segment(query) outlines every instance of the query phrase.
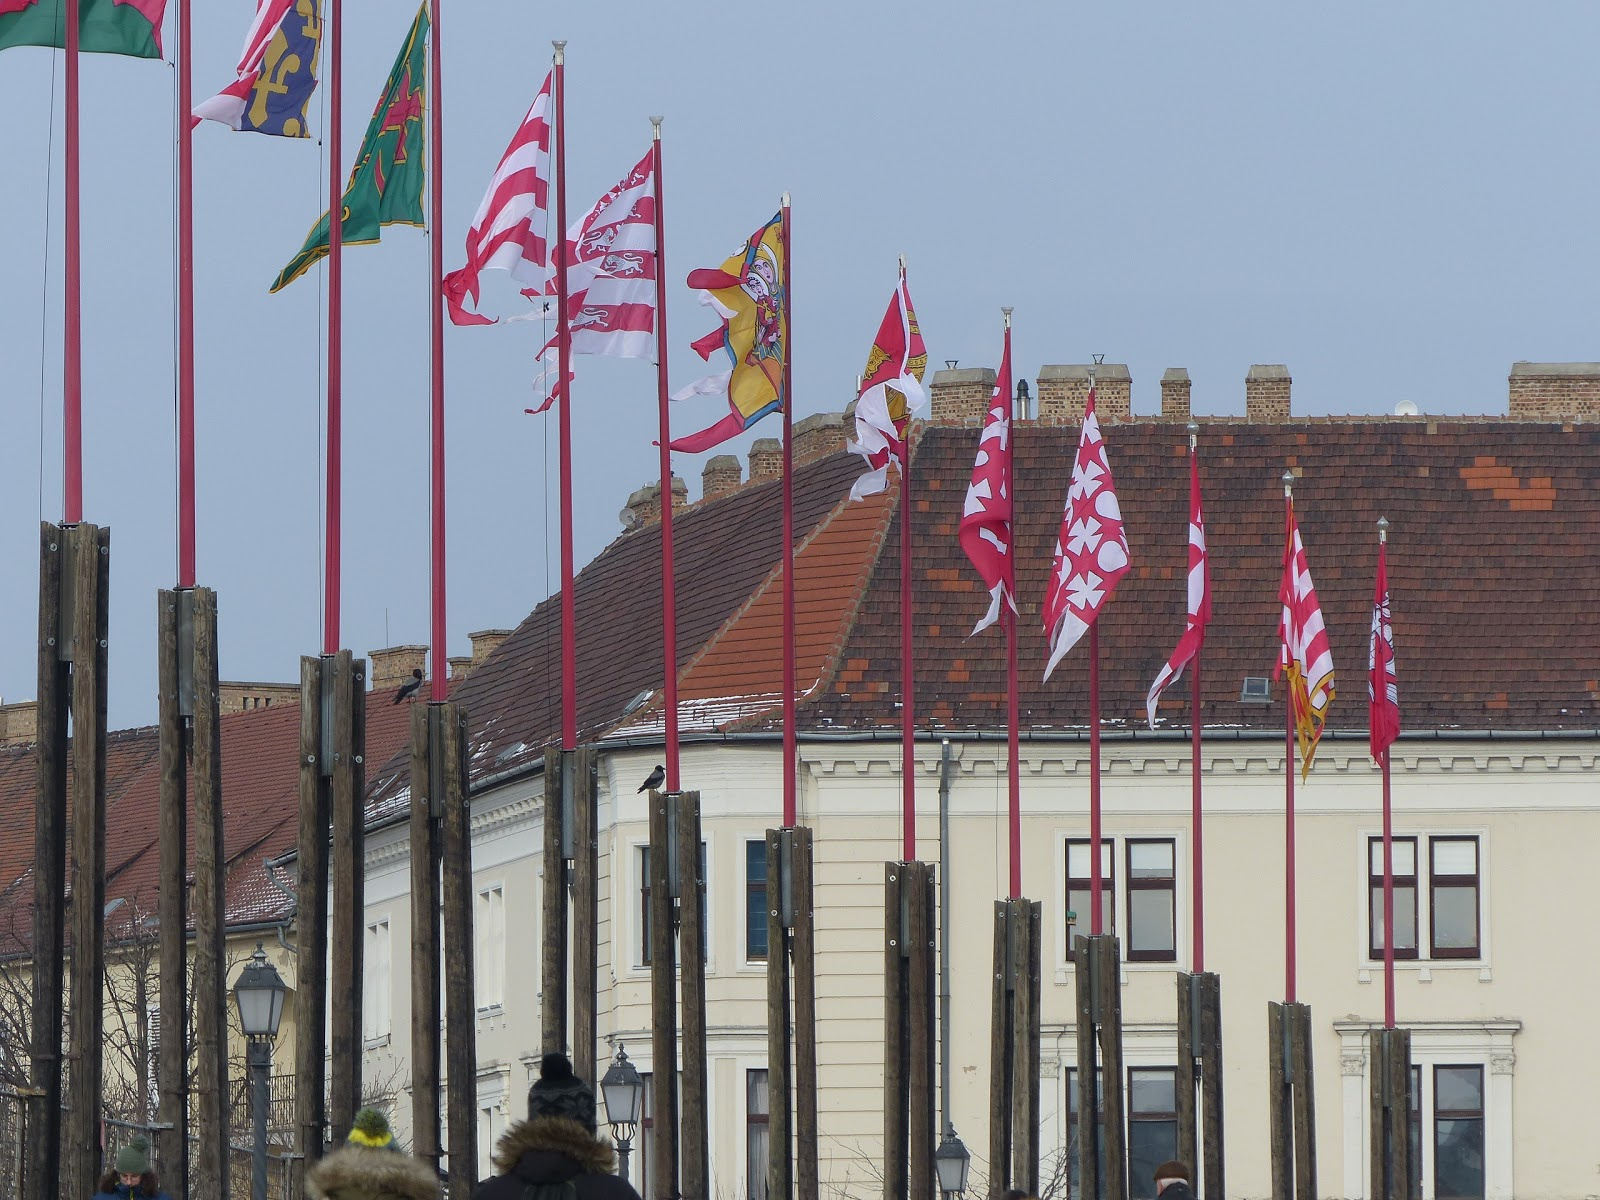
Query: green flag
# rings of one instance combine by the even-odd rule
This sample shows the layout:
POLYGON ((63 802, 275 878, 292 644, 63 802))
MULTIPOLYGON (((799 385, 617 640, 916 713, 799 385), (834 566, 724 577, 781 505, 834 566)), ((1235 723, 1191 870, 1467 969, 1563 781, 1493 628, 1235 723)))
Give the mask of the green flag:
MULTIPOLYGON (((107 53, 146 58, 161 58, 160 31, 166 0, 80 0, 79 13, 80 49, 86 53, 107 53)), ((0 0, 0 50, 23 45, 65 47, 65 0, 0 0)))
MULTIPOLYGON (((369 124, 343 198, 342 234, 345 246, 377 243, 383 225, 425 226, 423 197, 426 174, 426 97, 428 17, 425 4, 420 9, 369 124)), ((329 215, 324 213, 301 249, 278 276, 270 291, 279 291, 329 254, 329 215)))

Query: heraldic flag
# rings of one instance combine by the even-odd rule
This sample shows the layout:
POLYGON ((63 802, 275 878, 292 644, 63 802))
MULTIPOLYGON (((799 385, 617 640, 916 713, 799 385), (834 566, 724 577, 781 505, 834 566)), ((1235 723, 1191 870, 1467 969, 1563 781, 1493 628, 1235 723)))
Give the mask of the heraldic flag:
POLYGON ((211 119, 236 130, 288 137, 308 137, 307 106, 317 84, 316 74, 322 30, 319 0, 258 0, 256 15, 248 33, 234 82, 192 110, 196 120, 211 119))
MULTIPOLYGON (((379 240, 382 225, 424 226, 425 134, 428 17, 425 4, 418 12, 367 129, 343 199, 343 237, 345 245, 373 244, 379 240)), ((329 216, 325 213, 309 235, 304 246, 282 271, 270 290, 276 293, 326 256, 329 248, 329 216)))
MULTIPOLYGON (((163 55, 160 38, 166 0, 79 0, 79 45, 82 52, 114 54, 158 60, 163 55)), ((66 0, 0 0, 0 51, 14 46, 39 46, 64 48, 66 0)))
POLYGON ((1301 757, 1303 780, 1309 773, 1328 710, 1335 695, 1335 676, 1328 635, 1290 498, 1286 505, 1286 532, 1281 589, 1280 660, 1274 674, 1275 679, 1288 672, 1288 695, 1301 757))
POLYGON ((1197 458, 1192 449, 1190 455, 1190 500, 1187 584, 1187 614, 1185 630, 1167 663, 1163 667, 1147 695, 1147 720, 1152 731, 1156 728, 1156 709, 1161 695, 1167 687, 1177 682, 1185 668, 1201 650, 1211 614, 1208 559, 1197 458))
POLYGON ((892 461, 904 468, 906 431, 912 417, 918 415, 927 403, 921 383, 927 364, 927 352, 909 293, 905 271, 902 266, 897 287, 871 349, 859 390, 855 415, 855 440, 847 448, 865 458, 871 469, 856 480, 850 494, 857 501, 886 490, 888 465, 892 461))
POLYGON ((691 271, 687 286, 703 290, 702 302, 722 315, 723 327, 691 344, 708 363, 717 352, 727 353, 729 370, 703 379, 672 396, 675 401, 695 395, 723 395, 731 412, 712 426, 671 442, 671 450, 699 453, 731 439, 769 413, 781 409, 785 401, 782 389, 783 364, 787 351, 788 311, 787 282, 783 275, 782 216, 781 212, 754 233, 745 245, 719 268, 691 271))
POLYGON ((1012 526, 1013 508, 1011 486, 1012 449, 1010 424, 1011 384, 1010 337, 1007 331, 1006 345, 976 454, 959 528, 959 542, 989 589, 991 604, 974 628, 973 635, 992 625, 999 617, 1002 599, 1015 614, 1012 526))
POLYGON ((1369 653, 1369 722, 1370 750, 1373 758, 1381 763, 1398 734, 1400 726, 1397 678, 1387 578, 1385 541, 1380 542, 1369 653))
POLYGON ((1044 679, 1048 680, 1056 665, 1089 629, 1130 565, 1125 529, 1095 409, 1095 390, 1091 382, 1075 465, 1055 549, 1052 571, 1043 606, 1045 630, 1051 644, 1044 679))

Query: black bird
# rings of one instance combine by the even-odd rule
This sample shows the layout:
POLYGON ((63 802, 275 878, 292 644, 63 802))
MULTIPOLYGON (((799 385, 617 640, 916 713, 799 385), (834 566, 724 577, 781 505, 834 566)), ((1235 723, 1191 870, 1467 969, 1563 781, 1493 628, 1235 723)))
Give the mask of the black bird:
POLYGON ((638 789, 639 793, 660 788, 665 778, 665 771, 663 766, 657 765, 650 775, 638 789))
POLYGON ((412 674, 412 679, 398 689, 393 700, 393 704, 397 705, 408 699, 420 689, 424 680, 422 669, 413 669, 412 674))

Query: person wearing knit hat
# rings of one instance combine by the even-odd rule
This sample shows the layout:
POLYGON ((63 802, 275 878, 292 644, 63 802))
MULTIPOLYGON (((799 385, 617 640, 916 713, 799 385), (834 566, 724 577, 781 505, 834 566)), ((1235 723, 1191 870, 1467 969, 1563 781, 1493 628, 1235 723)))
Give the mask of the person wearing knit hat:
POLYGON ((305 1175, 306 1191, 313 1200, 439 1200, 440 1178, 425 1163, 399 1150, 384 1114, 378 1109, 366 1108, 357 1113, 344 1146, 321 1158, 305 1175))
POLYGON ((542 1059, 539 1078, 531 1085, 528 1102, 529 1118, 510 1127, 497 1144, 492 1161, 497 1174, 479 1185, 472 1200, 523 1200, 527 1197, 562 1194, 569 1200, 640 1200, 637 1192, 616 1174, 616 1155, 610 1143, 597 1137, 596 1102, 592 1088, 574 1074, 570 1060, 564 1054, 548 1053, 542 1059))
POLYGON ((161 1189, 150 1160, 150 1143, 144 1136, 135 1136, 118 1151, 113 1160, 112 1167, 101 1180, 94 1200, 170 1200, 161 1189))

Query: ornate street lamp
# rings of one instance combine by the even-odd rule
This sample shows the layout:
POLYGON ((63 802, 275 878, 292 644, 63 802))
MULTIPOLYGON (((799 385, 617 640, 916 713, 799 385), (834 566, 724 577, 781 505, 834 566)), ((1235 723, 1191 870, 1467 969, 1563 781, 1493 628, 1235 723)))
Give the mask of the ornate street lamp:
POLYGON ((252 1082, 253 1136, 252 1159, 252 1200, 266 1200, 267 1188, 266 1141, 272 1044, 278 1033, 288 988, 265 954, 260 942, 235 983, 234 996, 242 1029, 247 1039, 247 1060, 252 1082))
POLYGON ((618 1148, 621 1177, 625 1182, 628 1178, 628 1163, 632 1140, 637 1132, 644 1086, 642 1078, 626 1055, 623 1045, 619 1041, 615 1057, 601 1082, 609 1126, 618 1148))
POLYGON ((965 1191, 970 1164, 970 1154, 952 1126, 947 1129, 934 1155, 934 1162, 938 1184, 942 1195, 947 1198, 960 1196, 965 1191))

